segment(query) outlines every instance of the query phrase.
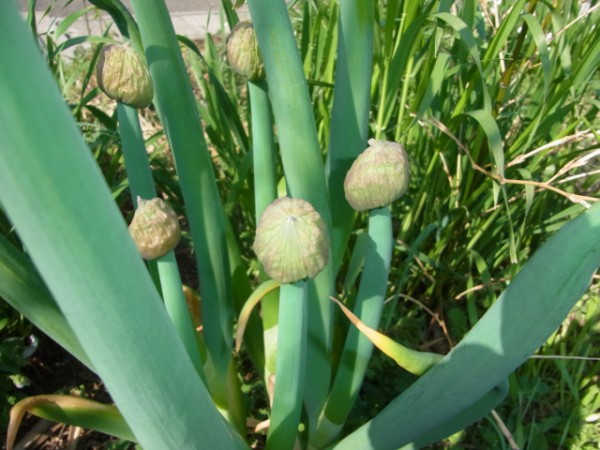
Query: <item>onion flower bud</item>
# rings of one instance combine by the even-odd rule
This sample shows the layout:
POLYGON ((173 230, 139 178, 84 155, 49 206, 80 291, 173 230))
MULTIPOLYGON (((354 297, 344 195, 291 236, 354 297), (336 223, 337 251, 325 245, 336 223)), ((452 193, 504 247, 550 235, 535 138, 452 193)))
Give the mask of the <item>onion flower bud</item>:
POLYGON ((315 277, 325 266, 329 258, 329 237, 326 225, 317 211, 306 200, 284 197, 276 200, 266 208, 258 224, 253 248, 266 273, 273 279, 281 283, 291 283, 309 277, 315 277))
POLYGON ((410 172, 408 156, 402 145, 393 142, 370 139, 368 142, 369 146, 354 162, 347 174, 344 182, 345 196, 350 205, 357 211, 362 211, 387 206, 404 194, 408 190, 410 172))
POLYGON ((154 198, 150 200, 145 200, 138 197, 138 207, 129 228, 130 234, 139 252, 144 259, 149 260, 156 259, 165 255, 176 247, 179 242, 181 235, 178 219, 174 210, 160 198, 154 198))
POLYGON ((265 75, 263 62, 259 52, 258 43, 253 25, 247 21, 242 21, 237 24, 232 31, 227 41, 227 59, 233 71, 249 80, 254 81, 264 79, 265 75))
POLYGON ((100 89, 109 97, 122 103, 138 108, 144 108, 150 105, 153 99, 154 92, 151 78, 143 56, 137 53, 129 43, 122 45, 108 45, 102 49, 96 69, 96 75, 100 89))

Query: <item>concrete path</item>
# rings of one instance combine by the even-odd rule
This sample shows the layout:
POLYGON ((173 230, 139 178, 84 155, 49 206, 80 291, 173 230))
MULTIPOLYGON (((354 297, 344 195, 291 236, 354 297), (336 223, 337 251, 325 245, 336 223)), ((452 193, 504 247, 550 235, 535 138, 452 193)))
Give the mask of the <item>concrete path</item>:
MULTIPOLYGON (((178 13, 189 12, 208 11, 212 9, 218 11, 220 4, 220 0, 166 0, 169 11, 178 13)), ((36 9, 40 11, 44 10, 50 5, 55 4, 54 10, 62 14, 69 13, 90 5, 89 1, 81 0, 75 0, 67 5, 67 0, 37 0, 37 4, 36 9)), ((22 8, 26 8, 28 0, 18 0, 22 8)), ((130 0, 122 0, 127 7, 130 7, 130 0)))
MULTIPOLYGON (((176 33, 187 36, 192 39, 202 39, 206 33, 216 33, 221 29, 220 6, 220 0, 166 0, 167 4, 176 33)), ((69 4, 67 0, 38 0, 36 6, 39 33, 49 32, 61 22, 71 13, 91 5, 87 0, 75 0, 69 4), (50 10, 45 15, 46 9, 51 6, 50 10)), ((102 12, 94 9, 71 25, 69 29, 69 37, 88 35, 100 35, 111 22, 110 17, 102 12)), ((250 17, 246 6, 237 11, 241 19, 250 17)), ((27 8, 27 0, 18 0, 24 12, 27 8)), ((129 0, 123 0, 124 4, 131 9, 129 0)))

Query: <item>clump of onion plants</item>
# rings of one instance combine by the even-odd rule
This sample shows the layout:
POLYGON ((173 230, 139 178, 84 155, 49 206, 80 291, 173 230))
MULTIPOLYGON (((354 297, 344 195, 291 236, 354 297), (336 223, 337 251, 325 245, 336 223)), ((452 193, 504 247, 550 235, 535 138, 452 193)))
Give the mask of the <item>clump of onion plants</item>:
MULTIPOLYGON (((158 200, 140 203, 130 234, 105 180, 81 135, 13 1, 0 1, 0 34, 9 45, 0 46, 0 60, 12 62, 0 69, 0 204, 27 250, 23 252, 0 241, 0 293, 95 371, 105 384, 116 405, 82 411, 68 401, 70 421, 137 442, 146 450, 207 448, 249 450, 248 436, 266 430, 266 450, 421 448, 453 434, 485 416, 507 396, 509 375, 545 341, 586 289, 600 262, 600 206, 594 206, 561 229, 524 265, 505 290, 448 355, 433 355, 395 345, 379 330, 386 299, 402 290, 390 276, 392 251, 403 241, 392 221, 409 223, 440 200, 462 208, 461 199, 438 195, 412 200, 430 187, 411 179, 406 146, 413 165, 427 160, 423 138, 452 132, 452 139, 426 165, 447 167, 446 149, 462 145, 456 164, 468 164, 466 141, 473 135, 481 159, 449 182, 505 195, 503 139, 495 105, 502 105, 503 95, 490 96, 489 86, 514 85, 495 83, 498 62, 506 48, 535 49, 543 40, 527 45, 505 46, 509 30, 500 27, 483 58, 463 16, 432 9, 425 2, 390 2, 375 15, 376 1, 344 0, 316 13, 310 1, 303 11, 307 21, 299 46, 286 1, 247 0, 253 24, 236 27, 237 15, 230 7, 225 16, 241 40, 231 36, 228 66, 216 67, 218 52, 209 60, 190 40, 176 36, 164 1, 130 0, 136 18, 118 1, 91 0, 109 11, 120 31, 144 53, 107 47, 98 67, 99 85, 117 101, 118 127, 127 176, 120 187, 144 199, 159 198, 136 108, 154 102, 178 175, 162 183, 182 199, 181 211, 189 230, 202 305, 200 325, 198 296, 185 297, 173 249, 180 235, 175 214, 158 200), (347 435, 342 433, 358 397, 374 347, 366 329, 415 379, 379 413, 347 435), (269 400, 260 411, 247 411, 234 343, 234 329, 257 374, 261 376, 269 400), (195 98, 180 45, 194 49, 214 101, 195 98), (437 94, 452 95, 454 88, 461 92, 451 117, 436 118, 437 130, 424 129, 432 104, 452 103, 437 94), (219 75, 229 67, 248 79, 248 89, 229 97, 219 75), (238 180, 224 198, 215 175, 215 158, 232 168, 238 180), (446 26, 467 43, 467 59, 446 45, 446 26), (253 248, 257 259, 241 239, 251 234, 249 223, 257 224, 253 248), (244 104, 248 92, 249 118, 236 116, 236 102, 244 104), (236 150, 223 151, 225 131, 230 131, 236 150), (474 167, 486 172, 490 163, 494 172, 480 183, 474 167), (233 219, 244 218, 244 237, 236 233, 233 219), (387 112, 386 103, 400 104, 399 118, 387 112), (326 27, 317 25, 327 12, 337 21, 326 27), (412 70, 437 71, 414 81, 412 70), (232 213, 239 203, 253 206, 242 214, 232 213), (376 93, 380 99, 373 116, 370 102, 376 93), (315 61, 330 78, 321 80, 315 61), (280 179, 286 196, 277 200, 280 179), (314 106, 313 98, 334 100, 314 106), (132 243, 133 234, 145 259, 132 243), (433 58, 422 65, 421 54, 433 58)), ((600 32, 594 29, 588 46, 572 62, 573 68, 547 89, 547 105, 574 91, 561 83, 572 75, 588 81, 600 32)), ((433 231, 447 232, 438 217, 411 246, 409 256, 414 259, 433 231)), ((525 21, 535 30, 536 16, 513 8, 508 13, 513 24, 525 21)), ((551 129, 542 113, 527 125, 539 131, 551 129)), ((476 8, 458 6, 471 23, 476 8)), ((510 60, 538 67, 520 54, 510 60)), ((547 84, 547 53, 540 52, 547 84)), ((517 204, 519 197, 505 196, 507 207, 517 204)), ((514 135, 511 146, 530 141, 514 135)), ((413 167, 415 178, 426 169, 413 167)))

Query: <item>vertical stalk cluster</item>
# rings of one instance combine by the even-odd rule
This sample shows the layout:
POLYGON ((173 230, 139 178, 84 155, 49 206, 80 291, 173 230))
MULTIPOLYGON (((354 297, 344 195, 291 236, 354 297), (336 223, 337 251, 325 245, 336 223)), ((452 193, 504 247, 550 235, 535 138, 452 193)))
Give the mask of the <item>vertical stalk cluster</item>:
MULTIPOLYGON (((155 106, 173 154, 197 262, 202 303, 202 333, 196 330, 184 293, 173 249, 180 232, 164 252, 142 254, 148 260, 144 266, 109 191, 12 2, 0 2, 0 36, 15 45, 0 47, 0 83, 0 202, 28 251, 31 261, 0 236, 0 294, 21 309, 101 376, 139 443, 146 449, 246 448, 247 416, 233 353, 233 335, 236 316, 251 358, 264 379, 270 407, 266 449, 366 449, 419 448, 447 436, 484 416, 507 395, 507 376, 548 336, 584 291, 600 262, 600 204, 561 229, 530 261, 464 339, 449 354, 426 364, 428 371, 370 421, 344 438, 339 436, 359 394, 373 350, 372 341, 337 312, 332 296, 364 326, 377 330, 381 320, 395 242, 391 204, 410 189, 410 161, 421 156, 410 149, 409 119, 404 102, 422 118, 444 85, 451 56, 444 54, 434 63, 442 28, 436 26, 426 50, 432 57, 422 66, 414 49, 425 40, 421 29, 439 20, 454 30, 474 61, 473 75, 453 111, 475 118, 483 130, 477 134, 481 149, 489 145, 499 175, 504 177, 504 147, 486 83, 484 66, 473 36, 463 20, 447 11, 447 4, 389 0, 384 18, 376 17, 374 0, 345 0, 339 3, 333 101, 326 157, 320 144, 309 85, 285 0, 248 0, 252 23, 240 23, 228 0, 222 2, 234 35, 227 43, 229 67, 247 79, 252 152, 239 167, 254 166, 253 179, 242 177, 236 189, 247 183, 254 186, 254 217, 257 224, 253 249, 261 265, 257 278, 262 284, 243 307, 233 294, 241 275, 245 287, 250 284, 235 235, 222 201, 196 101, 165 1, 132 0, 135 20, 118 0, 93 0, 112 15, 123 34, 133 39, 122 54, 117 46, 106 50, 98 69, 100 87, 116 101, 119 130, 132 201, 159 197, 154 183, 136 107, 155 106), (357 290, 345 290, 339 300, 335 281, 348 255, 363 270, 357 290), (350 256, 347 250, 357 210, 368 215, 367 230, 350 256), (374 75, 383 79, 373 140, 368 138, 374 75), (419 66, 433 78, 418 82, 413 96, 410 75, 419 66), (373 70, 374 45, 381 45, 386 66, 373 70), (397 131, 388 129, 397 98, 401 99, 397 131), (133 66, 135 83, 127 85, 120 66, 133 66), (484 96, 470 106, 471 92, 480 85, 484 96), (378 140, 392 132, 402 143, 378 140), (376 24, 382 23, 381 42, 375 42, 376 24), (287 195, 277 195, 281 174, 287 195), (260 315, 249 312, 261 297, 260 315), (112 51, 118 60, 115 66, 107 59, 112 51), (529 326, 542 315, 547 319, 529 326)), ((404 219, 402 229, 427 206, 427 186, 420 187, 421 199, 404 219)), ((529 29, 523 27, 513 54, 520 54, 529 29)), ((410 350, 408 357, 420 363, 433 356, 410 350)), ((497 107, 503 106, 508 90, 503 86, 496 94, 497 107)), ((174 212, 161 210, 160 218, 177 222, 174 212)), ((501 79, 513 79, 512 64, 501 79)), ((428 174, 438 161, 427 161, 428 174)), ((434 228, 423 230, 423 240, 434 228)))

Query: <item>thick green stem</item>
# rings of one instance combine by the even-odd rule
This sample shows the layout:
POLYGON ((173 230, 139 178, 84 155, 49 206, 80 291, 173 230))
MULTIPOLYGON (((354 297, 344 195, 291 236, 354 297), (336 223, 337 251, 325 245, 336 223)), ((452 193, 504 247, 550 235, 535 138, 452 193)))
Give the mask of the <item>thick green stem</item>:
MULTIPOLYGON (((198 374, 204 379, 204 375, 197 341, 191 317, 183 293, 182 284, 174 253, 171 251, 157 261, 147 261, 148 267, 157 270, 165 306, 198 374)), ((130 191, 133 203, 137 204, 136 200, 138 196, 148 200, 157 196, 140 125, 137 110, 132 107, 119 103, 117 105, 123 153, 127 172, 130 184, 130 191)))
POLYGON ((346 174, 355 159, 366 147, 368 135, 368 122, 370 106, 370 89, 372 72, 374 4, 372 0, 345 0, 340 3, 340 12, 338 34, 338 52, 336 65, 334 95, 330 136, 330 143, 326 169, 327 173, 333 224, 331 236, 332 244, 332 263, 335 273, 339 268, 354 221, 355 213, 346 200, 343 185, 346 174))
POLYGON ((254 174, 254 184, 255 200, 256 222, 258 222, 265 208, 277 198, 277 188, 276 155, 274 146, 272 114, 269 102, 267 83, 262 81, 256 82, 249 81, 248 86, 250 102, 252 130, 252 143, 254 174))
MULTIPOLYGON (((249 0, 249 6, 264 63, 272 106, 278 133, 278 138, 288 191, 291 197, 306 199, 322 216, 329 229, 331 228, 331 217, 321 149, 318 141, 314 115, 302 64, 285 2, 281 0, 266 2, 259 0, 249 0)), ((332 306, 328 298, 333 293, 333 273, 331 261, 317 277, 309 282, 308 289, 309 336, 307 354, 313 369, 307 373, 306 382, 310 389, 305 389, 305 406, 311 423, 316 426, 316 419, 327 395, 330 379, 331 314, 332 306)))
POLYGON ((266 448, 272 450, 283 450, 292 449, 297 438, 302 404, 306 366, 307 322, 307 294, 305 281, 299 281, 293 284, 288 284, 280 286, 280 298, 278 336, 275 383, 273 402, 266 448))
MULTIPOLYGON (((155 103, 173 153, 185 203, 199 271, 204 323, 204 336, 208 354, 208 364, 213 365, 213 377, 206 377, 216 384, 211 386, 214 395, 222 400, 222 396, 240 395, 240 392, 230 392, 226 382, 231 359, 233 316, 233 306, 223 209, 221 204, 211 160, 201 126, 195 100, 173 27, 164 0, 151 1, 133 0, 132 4, 139 26, 145 51, 155 88, 155 103)), ((220 407, 239 403, 228 401, 220 407)), ((232 414, 243 415, 241 410, 232 414)))
POLYGON ((147 153, 139 120, 138 112, 136 108, 117 102, 117 108, 119 127, 119 131, 129 184, 132 201, 134 205, 137 205, 137 195, 147 200, 157 196, 155 187, 149 165, 149 159, 147 153))
MULTIPOLYGON (((319 423, 319 427, 313 443, 318 448, 328 444, 340 431, 359 393, 373 348, 372 342, 355 327, 351 326, 348 331, 342 355, 332 387, 319 423)), ((393 243, 392 225, 389 206, 369 211, 369 238, 365 258, 365 262, 359 289, 355 303, 354 312, 364 324, 372 328, 377 328, 379 323, 387 286, 393 243)))
POLYGON ((195 334, 194 327, 189 310, 184 296, 181 279, 175 256, 173 251, 172 251, 158 260, 158 269, 160 277, 162 289, 162 295, 166 309, 179 335, 196 370, 203 379, 205 381, 200 354, 198 347, 198 341, 195 334))
MULTIPOLYGON (((139 196, 145 199, 150 199, 156 197, 156 191, 149 165, 149 159, 147 153, 137 110, 136 108, 117 102, 117 113, 119 125, 119 132, 121 139, 122 151, 129 182, 131 199, 133 205, 137 205, 137 197, 139 196)), ((156 261, 148 261, 146 264, 156 286, 160 290, 160 278, 158 274, 158 269, 156 261)))
MULTIPOLYGON (((252 130, 252 143, 254 174, 255 208, 256 223, 258 223, 266 207, 277 198, 277 186, 276 155, 274 144, 272 112, 269 101, 267 84, 263 81, 255 82, 249 81, 248 85, 250 101, 252 130)), ((264 348, 264 361, 263 374, 266 381, 274 374, 274 368, 271 362, 271 356, 275 355, 277 347, 276 332, 279 298, 278 293, 274 291, 267 294, 261 301, 261 308, 264 348)), ((266 275, 261 271, 260 278, 263 282, 267 279, 266 275)), ((272 401, 272 390, 267 382, 267 389, 272 401)))

